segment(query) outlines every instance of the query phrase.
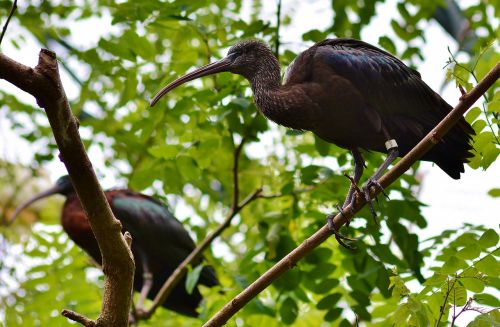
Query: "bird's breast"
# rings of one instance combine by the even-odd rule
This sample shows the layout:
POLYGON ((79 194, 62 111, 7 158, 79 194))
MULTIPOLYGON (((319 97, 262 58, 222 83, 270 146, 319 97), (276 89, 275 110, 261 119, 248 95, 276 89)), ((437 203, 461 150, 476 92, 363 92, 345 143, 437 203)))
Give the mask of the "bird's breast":
POLYGON ((61 224, 64 230, 73 241, 90 255, 96 262, 101 263, 101 258, 100 251, 89 222, 76 195, 69 196, 64 205, 61 218, 61 224))

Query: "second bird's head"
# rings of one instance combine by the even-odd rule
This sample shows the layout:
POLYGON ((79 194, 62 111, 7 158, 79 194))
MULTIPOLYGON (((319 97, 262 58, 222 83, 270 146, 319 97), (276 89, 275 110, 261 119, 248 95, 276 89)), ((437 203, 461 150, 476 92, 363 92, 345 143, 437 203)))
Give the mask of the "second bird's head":
POLYGON ((230 48, 226 57, 222 59, 199 68, 175 80, 160 90, 151 101, 149 105, 153 106, 166 94, 175 88, 185 83, 201 77, 211 75, 222 72, 230 72, 244 76, 248 80, 252 81, 255 75, 259 73, 270 73, 268 72, 262 72, 260 68, 268 68, 273 66, 277 67, 279 75, 279 64, 277 60, 269 47, 261 41, 255 40, 246 40, 235 44, 230 48))
POLYGON ((74 192, 73 186, 69 176, 68 175, 64 175, 57 180, 54 186, 47 190, 36 195, 30 199, 26 201, 16 208, 10 220, 11 224, 14 221, 21 211, 35 202, 39 200, 50 196, 55 194, 59 194, 67 196, 74 192))

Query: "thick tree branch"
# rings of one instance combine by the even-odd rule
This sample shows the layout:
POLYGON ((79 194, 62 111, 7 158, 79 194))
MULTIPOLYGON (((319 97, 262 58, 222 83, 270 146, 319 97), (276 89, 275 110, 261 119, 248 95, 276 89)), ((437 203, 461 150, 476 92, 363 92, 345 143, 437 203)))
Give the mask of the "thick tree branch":
POLYGON ((142 312, 136 312, 136 319, 149 319, 158 307, 161 306, 166 299, 171 293, 173 289, 187 273, 187 267, 193 262, 200 258, 204 250, 209 247, 214 240, 227 228, 230 226, 232 220, 243 208, 254 200, 258 198, 262 191, 261 187, 253 192, 239 203, 239 187, 238 176, 239 158, 245 142, 245 138, 243 138, 238 146, 235 148, 233 158, 233 201, 231 209, 224 221, 192 251, 168 278, 156 296, 151 307, 149 309, 142 312))
MULTIPOLYGON (((385 189, 405 172, 449 131, 459 120, 468 109, 497 81, 500 76, 500 63, 497 63, 495 67, 485 76, 481 82, 468 93, 462 96, 457 106, 425 137, 405 156, 389 171, 379 179, 379 182, 385 189)), ((222 326, 233 316, 250 301, 284 273, 292 268, 305 256, 331 236, 331 232, 326 224, 267 271, 260 277, 230 301, 208 321, 202 326, 207 327, 222 326)), ((350 218, 362 208, 366 203, 363 197, 358 197, 354 206, 349 205, 345 210, 343 214, 338 214, 334 217, 333 222, 334 227, 338 230, 350 218)), ((377 189, 372 188, 370 193, 372 198, 381 192, 377 189)))
MULTIPOLYGON (((60 152, 60 157, 67 169, 83 208, 90 222, 94 234, 101 250, 103 271, 105 275, 103 302, 100 315, 95 322, 95 326, 127 326, 131 300, 134 270, 134 264, 132 254, 129 247, 130 235, 121 235, 121 223, 115 219, 94 172, 78 132, 79 123, 72 113, 60 79, 56 57, 54 53, 48 50, 42 49, 39 55, 39 62, 34 69, 21 64, 0 53, 0 78, 4 79, 35 97, 39 106, 45 109, 50 124, 60 152)), ((69 317, 75 317, 79 315, 64 313, 69 317)))

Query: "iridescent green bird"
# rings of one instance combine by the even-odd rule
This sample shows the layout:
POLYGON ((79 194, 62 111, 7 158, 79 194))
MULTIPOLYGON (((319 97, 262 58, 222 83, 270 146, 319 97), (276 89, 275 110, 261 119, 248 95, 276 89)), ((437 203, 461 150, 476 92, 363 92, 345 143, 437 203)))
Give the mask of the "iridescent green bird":
MULTIPOLYGON (((132 237, 132 251, 136 264, 134 284, 134 289, 142 294, 137 304, 141 307, 144 298, 154 299, 160 288, 177 267, 195 248, 195 244, 184 227, 170 212, 164 204, 149 196, 126 189, 112 189, 104 193, 116 218, 122 223, 123 231, 128 231, 132 237)), ((91 229, 90 225, 68 175, 58 179, 55 186, 25 202, 16 209, 11 221, 25 208, 36 201, 54 194, 60 194, 66 197, 61 216, 61 223, 64 230, 73 241, 93 258, 98 264, 102 263, 99 247, 91 229)), ((186 290, 184 277, 175 288, 163 304, 164 307, 181 314, 194 317, 198 316, 196 310, 203 297, 196 287, 190 295, 186 290)), ((214 271, 209 265, 202 268, 198 283, 210 287, 220 284, 214 271)), ((200 259, 192 265, 202 264, 200 259)))

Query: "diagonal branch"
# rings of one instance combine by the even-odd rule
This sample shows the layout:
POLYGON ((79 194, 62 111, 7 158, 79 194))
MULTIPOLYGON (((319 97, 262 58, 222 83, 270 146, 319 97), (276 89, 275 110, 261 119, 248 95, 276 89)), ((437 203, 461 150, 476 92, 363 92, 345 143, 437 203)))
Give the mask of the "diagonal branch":
MULTIPOLYGON (((274 281, 287 271, 291 269, 305 256, 331 236, 331 232, 326 224, 283 258, 249 286, 227 303, 208 321, 202 326, 209 327, 222 326, 251 300, 266 288, 274 281)), ((379 182, 384 189, 396 180, 443 137, 459 120, 468 109, 497 81, 500 76, 500 63, 497 63, 495 67, 485 76, 481 82, 468 93, 462 96, 456 107, 427 135, 406 155, 388 172, 379 179, 379 182)), ((355 205, 346 207, 343 214, 338 214, 334 217, 333 222, 334 228, 337 230, 366 204, 364 197, 357 197, 355 205)), ((377 195, 380 191, 372 188, 370 194, 372 198, 377 195)))
POLYGON ((147 310, 143 311, 138 311, 136 314, 136 318, 142 320, 150 318, 158 307, 162 305, 168 296, 170 295, 174 288, 187 273, 187 267, 193 262, 200 258, 204 250, 209 247, 214 240, 227 228, 229 227, 233 218, 247 205, 260 196, 263 189, 259 188, 253 192, 240 202, 239 201, 239 192, 238 171, 240 155, 246 140, 244 137, 234 151, 233 168, 233 201, 231 209, 224 221, 191 252, 169 277, 156 296, 151 307, 147 310))
POLYGON ((78 132, 79 123, 72 113, 60 77, 55 53, 42 48, 39 55, 39 60, 36 68, 31 68, 15 61, 0 52, 0 78, 6 80, 26 92, 34 96, 39 106, 45 109, 51 127, 60 152, 60 157, 67 169, 83 208, 88 218, 102 254, 103 270, 105 277, 103 300, 100 314, 96 321, 82 319, 78 314, 65 311, 64 315, 71 318, 79 317, 77 321, 88 326, 127 326, 131 300, 134 271, 134 263, 130 247, 131 238, 129 234, 122 235, 120 222, 114 218, 108 203, 97 179, 78 132))
POLYGON ((5 23, 2 29, 2 31, 0 35, 0 44, 1 44, 6 32, 7 28, 12 17, 17 8, 17 0, 14 0, 9 14, 5 23))

